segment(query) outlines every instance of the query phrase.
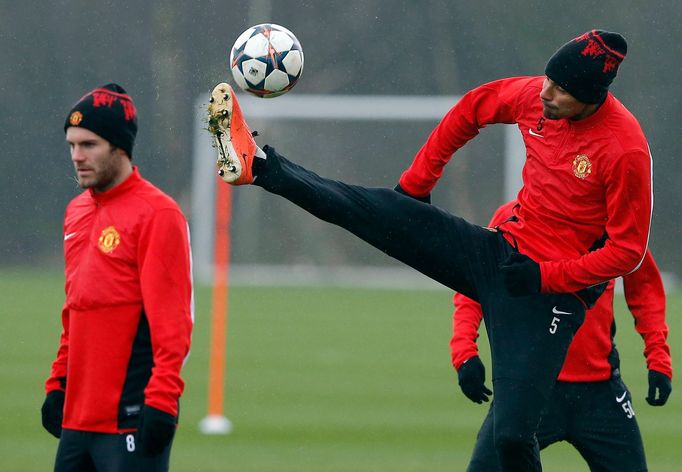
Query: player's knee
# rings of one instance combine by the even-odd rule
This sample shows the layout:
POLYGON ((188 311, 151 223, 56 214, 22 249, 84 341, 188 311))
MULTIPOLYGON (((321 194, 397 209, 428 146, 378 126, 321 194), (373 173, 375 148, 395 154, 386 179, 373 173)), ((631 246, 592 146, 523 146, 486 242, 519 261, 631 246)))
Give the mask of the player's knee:
POLYGON ((517 430, 508 430, 495 433, 494 443, 498 456, 502 457, 506 457, 510 455, 518 455, 520 451, 527 450, 525 449, 531 450, 536 446, 532 435, 525 434, 517 430))

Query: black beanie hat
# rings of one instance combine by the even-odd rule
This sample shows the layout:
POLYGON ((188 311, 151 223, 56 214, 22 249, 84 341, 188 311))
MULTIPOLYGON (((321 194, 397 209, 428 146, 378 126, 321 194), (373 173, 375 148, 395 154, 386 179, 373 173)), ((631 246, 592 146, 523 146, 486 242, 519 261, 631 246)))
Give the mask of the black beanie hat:
POLYGON ((579 101, 590 104, 601 103, 605 98, 610 84, 616 76, 619 66, 627 52, 627 42, 620 34, 601 30, 592 30, 570 41, 557 50, 548 62, 545 72, 546 76, 563 88, 579 101))
POLYGON ((113 83, 111 83, 95 89, 85 95, 76 103, 67 116, 64 128, 65 133, 70 126, 85 128, 104 138, 116 147, 123 149, 132 159, 132 151, 137 131, 137 114, 136 109, 131 98, 122 87, 113 83))

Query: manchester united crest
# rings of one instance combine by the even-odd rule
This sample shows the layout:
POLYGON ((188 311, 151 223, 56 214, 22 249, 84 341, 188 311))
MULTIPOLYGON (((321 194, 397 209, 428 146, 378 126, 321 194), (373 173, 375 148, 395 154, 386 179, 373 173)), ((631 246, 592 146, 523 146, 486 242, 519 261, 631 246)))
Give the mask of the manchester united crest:
POLYGON ((101 251, 106 254, 111 253, 120 243, 120 235, 113 225, 103 229, 98 241, 98 245, 101 251))
POLYGON ((587 178, 590 174, 592 170, 592 164, 587 155, 583 154, 578 154, 575 158, 573 162, 573 172, 575 176, 581 179, 587 178))
POLYGON ((75 111, 70 115, 69 120, 69 124, 72 126, 77 126, 81 123, 83 119, 83 114, 79 111, 75 111))

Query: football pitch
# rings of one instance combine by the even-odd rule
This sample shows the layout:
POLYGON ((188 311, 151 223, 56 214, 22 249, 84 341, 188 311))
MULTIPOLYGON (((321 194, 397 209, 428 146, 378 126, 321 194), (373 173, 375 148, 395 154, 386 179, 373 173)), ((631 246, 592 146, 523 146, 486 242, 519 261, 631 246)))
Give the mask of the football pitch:
MULTIPOLYGON (((187 387, 182 399, 180 424, 171 458, 171 471, 298 471, 463 471, 487 407, 473 404, 460 393, 450 361, 448 344, 451 332, 451 293, 446 290, 383 290, 327 288, 235 287, 230 289, 227 352, 226 413, 235 430, 227 436, 204 436, 198 432, 198 422, 206 415, 208 355, 211 293, 206 287, 196 289, 196 319, 191 353, 183 372, 187 387)), ((63 292, 61 273, 0 269, 0 292, 3 298, 0 361, 2 400, 0 407, 0 471, 51 471, 57 441, 41 428, 39 411, 44 397, 43 384, 57 348, 63 292)), ((643 434, 651 472, 679 471, 682 459, 682 387, 673 379, 673 391, 667 406, 655 408, 646 404, 647 374, 642 354, 643 346, 621 296, 617 295, 617 345, 621 354, 623 377, 633 393, 635 411, 643 434)), ((562 442, 542 452, 543 465, 546 471, 588 471, 576 450, 562 442)), ((669 294, 668 307, 669 340, 674 357, 682 344, 682 293, 669 294)), ((488 350, 484 334, 480 339, 482 357, 490 375, 488 350)))

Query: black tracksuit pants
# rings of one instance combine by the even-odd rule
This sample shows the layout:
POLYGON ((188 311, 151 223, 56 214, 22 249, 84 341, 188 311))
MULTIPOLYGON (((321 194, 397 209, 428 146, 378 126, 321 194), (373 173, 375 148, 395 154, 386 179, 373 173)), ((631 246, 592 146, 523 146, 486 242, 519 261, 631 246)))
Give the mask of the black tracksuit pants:
MULTIPOLYGON (((587 463, 591 472, 608 472, 612 471, 635 472, 646 472, 647 468, 643 442, 632 405, 630 393, 617 372, 610 380, 595 382, 557 382, 538 428, 537 437, 540 449, 560 441, 566 441, 575 447, 587 463)), ((494 400, 478 434, 468 472, 500 472, 500 468, 494 444, 494 417, 496 410, 494 400)))
POLYGON ((535 434, 540 420, 540 415, 549 398, 572 338, 584 319, 584 305, 573 294, 537 295, 511 298, 506 291, 498 267, 514 250, 501 234, 472 224, 437 207, 420 202, 390 189, 365 188, 323 178, 287 160, 266 145, 267 160, 254 164, 255 185, 281 196, 321 219, 344 228, 378 249, 444 285, 481 303, 492 352, 493 382, 495 394, 494 444, 504 471, 541 471, 538 446, 535 434))
POLYGON ((138 443, 138 436, 137 432, 114 434, 100 433, 67 429, 63 429, 60 439, 56 457, 54 471, 59 472, 157 472, 168 471, 171 445, 167 446, 161 453, 151 456, 144 454, 138 443))

